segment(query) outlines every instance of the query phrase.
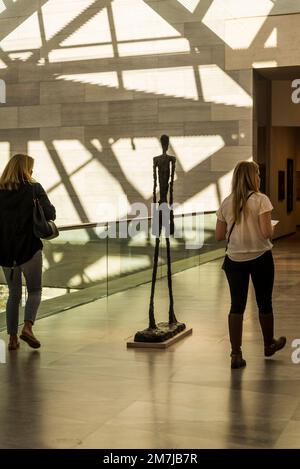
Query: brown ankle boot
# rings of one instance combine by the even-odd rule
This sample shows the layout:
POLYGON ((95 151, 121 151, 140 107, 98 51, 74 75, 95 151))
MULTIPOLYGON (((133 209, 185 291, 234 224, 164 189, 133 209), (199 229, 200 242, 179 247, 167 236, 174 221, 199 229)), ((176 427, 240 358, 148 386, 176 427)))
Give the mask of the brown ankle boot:
POLYGON ((272 312, 268 314, 259 314, 259 319, 262 332, 264 340, 264 354, 267 358, 273 355, 280 350, 286 345, 286 337, 282 336, 277 339, 274 338, 274 317, 272 312))
POLYGON ((273 339, 273 343, 267 346, 265 346, 264 351, 264 353, 266 357, 269 357, 273 355, 278 351, 282 349, 286 344, 286 337, 282 336, 277 339, 273 339))
POLYGON ((246 366, 246 362, 243 358, 241 348, 242 338, 243 318, 243 314, 229 314, 228 319, 228 323, 230 340, 232 349, 231 356, 231 368, 233 369, 240 368, 246 366))

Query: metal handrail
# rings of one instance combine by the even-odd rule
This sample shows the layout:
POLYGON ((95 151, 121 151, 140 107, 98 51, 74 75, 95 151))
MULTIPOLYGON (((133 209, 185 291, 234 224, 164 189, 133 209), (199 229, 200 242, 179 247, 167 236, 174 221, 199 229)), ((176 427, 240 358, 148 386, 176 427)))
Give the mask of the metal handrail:
MULTIPOLYGON (((133 217, 129 218, 104 222, 91 222, 73 225, 64 225, 58 227, 59 231, 66 231, 78 229, 89 229, 96 228, 102 226, 107 226, 115 223, 119 224, 120 223, 124 223, 128 222, 129 223, 133 221, 139 222, 145 220, 151 220, 153 217, 133 217)), ((217 211, 207 211, 203 212, 192 212, 188 213, 174 214, 174 218, 184 217, 187 216, 204 215, 215 214, 217 211)))

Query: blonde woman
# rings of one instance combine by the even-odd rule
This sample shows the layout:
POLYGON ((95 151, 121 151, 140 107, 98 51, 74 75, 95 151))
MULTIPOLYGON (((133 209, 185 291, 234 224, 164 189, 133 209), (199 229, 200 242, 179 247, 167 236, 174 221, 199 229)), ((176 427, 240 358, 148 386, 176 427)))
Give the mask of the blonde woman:
POLYGON ((12 157, 6 166, 0 179, 0 265, 2 266, 9 290, 9 295, 6 308, 7 330, 10 337, 8 348, 13 351, 19 348, 18 334, 19 312, 19 307, 22 291, 22 272, 24 275, 27 287, 28 295, 25 307, 25 317, 24 324, 20 338, 33 348, 39 348, 41 344, 35 336, 32 330, 41 300, 42 286, 42 255, 43 243, 33 234, 33 186, 35 186, 35 192, 44 210, 47 220, 55 220, 56 216, 55 208, 50 202, 42 186, 32 178, 34 159, 27 155, 17 154, 12 157))
POLYGON ((243 358, 241 349, 242 339, 243 315, 246 306, 250 275, 255 289, 256 300, 259 311, 259 319, 264 341, 264 350, 265 356, 271 356, 276 352, 284 347, 286 343, 286 337, 280 337, 277 341, 274 337, 274 319, 272 305, 272 294, 274 279, 274 264, 271 250, 273 246, 271 240, 273 233, 273 228, 271 222, 271 213, 273 207, 268 197, 259 191, 260 183, 259 166, 254 162, 241 161, 235 168, 232 181, 232 192, 223 202, 217 213, 216 238, 219 241, 227 238, 227 250, 223 266, 229 285, 231 297, 231 309, 228 317, 229 333, 231 345, 231 368, 245 367, 246 362, 243 358))

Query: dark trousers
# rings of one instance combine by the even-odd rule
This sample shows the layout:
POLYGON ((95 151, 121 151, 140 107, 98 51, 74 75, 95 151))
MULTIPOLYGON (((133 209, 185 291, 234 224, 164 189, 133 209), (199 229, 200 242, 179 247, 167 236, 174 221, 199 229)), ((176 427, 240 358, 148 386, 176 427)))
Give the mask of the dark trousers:
POLYGON ((256 300, 260 314, 269 314, 273 312, 272 305, 272 295, 274 280, 274 263, 271 250, 268 250, 262 255, 254 260, 238 262, 230 260, 228 256, 225 257, 224 264, 224 268, 230 289, 231 297, 231 305, 230 314, 243 314, 245 310, 247 301, 249 282, 249 278, 251 277, 255 291, 256 300))

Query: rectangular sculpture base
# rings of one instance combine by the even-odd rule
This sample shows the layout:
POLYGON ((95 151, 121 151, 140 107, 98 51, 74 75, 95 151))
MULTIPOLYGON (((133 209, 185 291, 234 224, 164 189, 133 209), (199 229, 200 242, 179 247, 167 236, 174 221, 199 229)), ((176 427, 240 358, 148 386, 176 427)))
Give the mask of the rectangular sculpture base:
POLYGON ((142 342, 128 341, 127 344, 127 348, 138 348, 165 349, 192 333, 193 329, 192 328, 188 328, 171 338, 166 341, 162 342, 155 343, 153 342, 142 342))

